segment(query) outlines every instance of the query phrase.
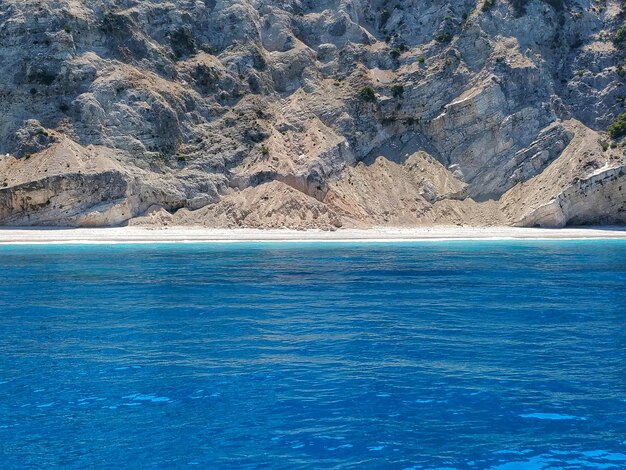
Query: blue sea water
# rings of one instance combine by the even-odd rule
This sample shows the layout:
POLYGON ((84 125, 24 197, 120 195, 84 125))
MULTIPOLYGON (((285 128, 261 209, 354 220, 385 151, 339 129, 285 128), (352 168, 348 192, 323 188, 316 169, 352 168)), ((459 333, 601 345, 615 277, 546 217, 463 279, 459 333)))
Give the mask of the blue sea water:
POLYGON ((240 468, 557 469, 626 469, 626 241, 480 242, 357 244, 230 244, 70 246, 0 246, 0 468, 240 468))

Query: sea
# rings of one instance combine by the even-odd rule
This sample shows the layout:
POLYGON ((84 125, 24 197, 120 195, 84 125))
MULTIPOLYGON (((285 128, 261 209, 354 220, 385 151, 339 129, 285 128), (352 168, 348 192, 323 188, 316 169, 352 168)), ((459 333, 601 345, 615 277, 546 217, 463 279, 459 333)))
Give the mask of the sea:
POLYGON ((626 469, 626 240, 482 241, 366 243, 210 243, 202 244, 20 245, 0 246, 0 469, 78 468, 341 469, 626 469))

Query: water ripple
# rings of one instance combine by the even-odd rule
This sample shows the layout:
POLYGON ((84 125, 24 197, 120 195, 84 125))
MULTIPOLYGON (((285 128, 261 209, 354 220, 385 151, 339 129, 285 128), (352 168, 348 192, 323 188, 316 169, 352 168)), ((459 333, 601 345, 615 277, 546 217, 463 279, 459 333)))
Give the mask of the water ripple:
POLYGON ((0 451, 4 468, 87 467, 121 467, 170 468, 192 465, 204 468, 471 468, 507 470, 522 468, 624 468, 626 464, 626 329, 626 242, 504 242, 380 245, 230 245, 54 247, 0 247, 0 451))

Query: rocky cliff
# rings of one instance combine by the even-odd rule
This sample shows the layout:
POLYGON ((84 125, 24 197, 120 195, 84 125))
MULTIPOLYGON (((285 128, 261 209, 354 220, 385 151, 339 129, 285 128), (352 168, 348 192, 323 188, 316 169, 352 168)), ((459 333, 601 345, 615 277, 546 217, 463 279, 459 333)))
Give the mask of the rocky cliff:
POLYGON ((479 225, 496 224, 553 226, 626 223, 626 158, 619 125, 609 134, 605 131, 626 109, 626 6, 611 0, 199 0, 0 0, 0 224, 94 226, 126 224, 177 224, 295 228, 446 223, 479 225))

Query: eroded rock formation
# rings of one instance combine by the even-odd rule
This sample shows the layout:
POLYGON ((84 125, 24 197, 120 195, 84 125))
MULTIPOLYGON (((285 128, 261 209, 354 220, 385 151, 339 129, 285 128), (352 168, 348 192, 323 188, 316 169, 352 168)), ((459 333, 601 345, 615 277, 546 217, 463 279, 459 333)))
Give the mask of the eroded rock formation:
POLYGON ((620 1, 554 0, 325 0, 321 1, 209 0, 0 0, 0 223, 7 225, 52 225, 85 226, 168 223, 226 227, 290 227, 295 228, 446 223, 479 225, 498 224, 553 226, 626 223, 626 161, 623 143, 609 139, 604 130, 626 108, 626 43, 626 14, 620 1))

